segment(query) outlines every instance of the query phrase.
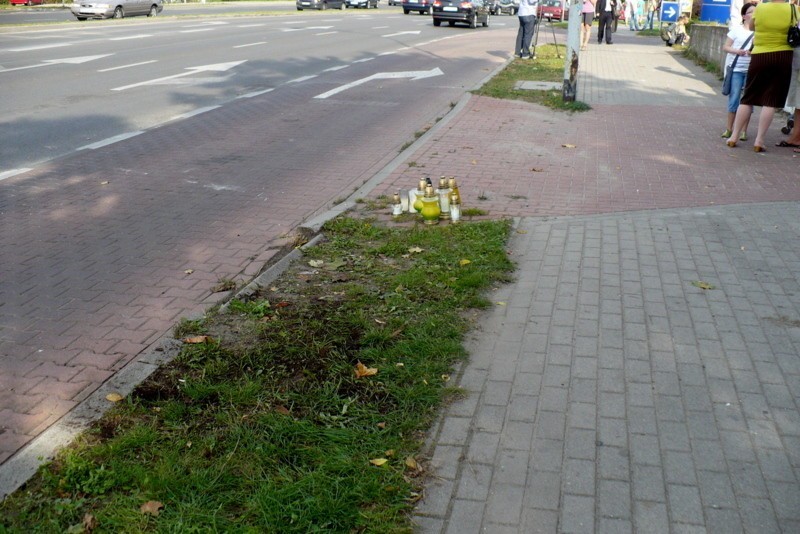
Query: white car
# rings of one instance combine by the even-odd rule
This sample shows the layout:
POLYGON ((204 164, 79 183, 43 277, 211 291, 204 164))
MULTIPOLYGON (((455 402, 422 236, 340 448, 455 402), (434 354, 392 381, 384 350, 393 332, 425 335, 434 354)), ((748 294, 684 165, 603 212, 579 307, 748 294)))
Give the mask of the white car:
POLYGON ((371 8, 378 8, 378 0, 346 0, 346 8, 359 8, 363 7, 367 9, 371 8))
POLYGON ((71 6, 71 12, 80 22, 89 19, 122 18, 127 16, 146 15, 149 17, 156 17, 163 9, 162 0, 77 0, 71 6))

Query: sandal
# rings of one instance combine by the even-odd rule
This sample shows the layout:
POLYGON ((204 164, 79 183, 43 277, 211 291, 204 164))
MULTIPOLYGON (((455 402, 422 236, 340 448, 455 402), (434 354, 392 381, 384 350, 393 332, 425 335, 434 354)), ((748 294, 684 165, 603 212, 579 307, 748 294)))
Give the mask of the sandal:
POLYGON ((731 137, 732 133, 732 131, 727 129, 722 133, 721 137, 726 139, 731 137))
POLYGON ((781 141, 774 146, 778 147, 799 148, 800 148, 800 144, 795 144, 784 141, 781 141))
POLYGON ((766 152, 766 148, 762 146, 758 145, 754 145, 753 150, 757 153, 761 153, 766 152))
POLYGON ((739 140, 741 141, 745 141, 747 140, 747 136, 746 132, 742 132, 740 135, 739 140))

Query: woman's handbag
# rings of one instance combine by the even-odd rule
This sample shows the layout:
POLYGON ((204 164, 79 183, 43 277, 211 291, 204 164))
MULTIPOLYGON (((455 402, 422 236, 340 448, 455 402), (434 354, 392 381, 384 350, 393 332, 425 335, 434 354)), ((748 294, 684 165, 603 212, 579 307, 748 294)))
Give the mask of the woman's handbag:
POLYGON ((795 6, 790 4, 791 12, 791 23, 787 35, 787 43, 793 48, 800 47, 800 28, 797 23, 796 10, 795 6))
MULTIPOLYGON (((732 62, 726 69, 725 75, 723 80, 722 91, 722 95, 726 96, 730 94, 731 90, 732 78, 733 72, 738 61, 740 55, 737 55, 732 62)), ((742 46, 741 50, 745 49, 752 38, 754 34, 751 34, 744 42, 742 46)))

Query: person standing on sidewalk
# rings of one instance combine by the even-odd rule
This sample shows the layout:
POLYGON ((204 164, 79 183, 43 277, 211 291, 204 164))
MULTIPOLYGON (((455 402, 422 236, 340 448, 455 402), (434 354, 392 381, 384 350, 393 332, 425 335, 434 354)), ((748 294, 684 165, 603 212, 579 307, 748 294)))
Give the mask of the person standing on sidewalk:
POLYGON ((607 44, 612 44, 612 30, 614 19, 614 15, 617 4, 617 0, 597 0, 596 5, 596 11, 599 17, 598 40, 598 44, 602 44, 604 37, 607 44))
POLYGON ((657 10, 658 6, 657 0, 647 0, 646 6, 647 16, 646 23, 645 21, 644 29, 652 30, 654 22, 655 14, 657 10))
POLYGON ((759 117, 757 135, 754 141, 754 152, 766 152, 764 137, 772 121, 776 109, 784 105, 788 95, 792 71, 793 49, 787 44, 787 33, 792 20, 792 10, 796 10, 795 6, 783 0, 773 0, 768 3, 760 3, 756 8, 751 21, 754 31, 753 48, 742 100, 735 117, 733 133, 727 143, 728 147, 735 147, 739 136, 750 117, 754 106, 763 106, 759 117))
POLYGON ((596 0, 584 0, 581 15, 581 43, 580 50, 586 50, 588 46, 591 33, 592 24, 595 14, 595 6, 596 0))
POLYGON ((627 8, 626 15, 629 26, 629 30, 634 31, 641 31, 638 18, 639 2, 638 0, 627 0, 627 8))
POLYGON ((515 54, 520 58, 531 58, 530 49, 536 21, 536 16, 538 0, 520 0, 518 12, 519 26, 516 42, 515 54))
MULTIPOLYGON (((726 41, 722 48, 727 54, 725 67, 726 71, 736 58, 736 64, 731 74, 731 88, 728 96, 727 117, 727 126, 721 137, 726 138, 731 138, 735 116, 738 109, 750 62, 750 54, 753 32, 750 28, 750 21, 755 10, 756 3, 748 3, 743 5, 741 12, 742 24, 728 32, 726 41)), ((749 117, 740 135, 739 139, 744 142, 747 138, 746 133, 749 122, 749 117)))

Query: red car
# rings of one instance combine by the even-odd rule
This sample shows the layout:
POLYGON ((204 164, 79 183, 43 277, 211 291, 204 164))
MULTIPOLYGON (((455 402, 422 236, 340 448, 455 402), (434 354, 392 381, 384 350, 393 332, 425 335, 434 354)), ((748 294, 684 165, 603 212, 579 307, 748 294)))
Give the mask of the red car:
POLYGON ((36 5, 42 5, 44 4, 44 0, 10 0, 10 5, 25 5, 29 6, 36 5))
POLYGON ((564 2, 561 0, 543 0, 539 3, 538 12, 538 16, 546 20, 554 20, 559 21, 564 20, 568 20, 569 9, 564 7, 564 2))

